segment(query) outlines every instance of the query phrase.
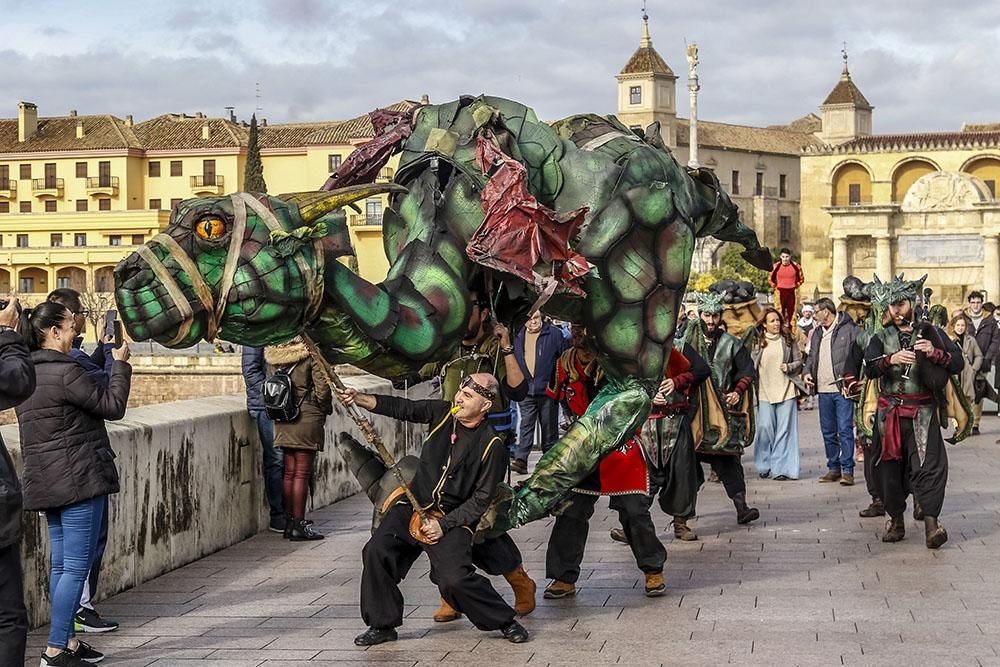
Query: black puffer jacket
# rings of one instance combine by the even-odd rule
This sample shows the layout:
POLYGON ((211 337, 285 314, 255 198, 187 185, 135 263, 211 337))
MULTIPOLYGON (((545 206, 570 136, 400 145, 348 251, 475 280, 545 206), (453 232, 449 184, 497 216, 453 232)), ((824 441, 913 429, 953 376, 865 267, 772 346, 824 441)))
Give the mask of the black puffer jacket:
POLYGON ((36 392, 16 409, 19 422, 24 469, 23 489, 25 509, 34 511, 61 507, 119 491, 118 475, 104 420, 117 420, 124 416, 131 383, 131 365, 115 360, 108 389, 95 382, 71 356, 51 350, 37 350, 30 355, 35 365, 37 384, 36 392))
MULTIPOLYGON (((27 399, 35 389, 35 375, 28 349, 20 335, 10 329, 0 333, 0 409, 8 409, 27 399)), ((22 511, 21 488, 10 456, 0 437, 0 549, 15 543, 20 539, 20 520, 22 511)))

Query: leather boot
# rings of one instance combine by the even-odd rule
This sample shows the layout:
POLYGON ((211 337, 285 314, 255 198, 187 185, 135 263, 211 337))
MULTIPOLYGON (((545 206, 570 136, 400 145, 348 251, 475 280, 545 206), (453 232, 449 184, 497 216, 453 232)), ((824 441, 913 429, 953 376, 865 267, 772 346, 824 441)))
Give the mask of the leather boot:
POLYGON ((928 515, 924 517, 925 531, 925 542, 928 549, 935 549, 939 548, 947 541, 948 537, 947 531, 939 522, 937 518, 928 515))
POLYGON ((672 522, 673 529, 675 538, 685 541, 696 541, 698 538, 697 534, 689 527, 685 518, 681 518, 675 517, 672 522))
POLYGON ((755 508, 749 507, 746 502, 745 493, 739 493, 734 496, 733 501, 735 507, 737 511, 737 516, 738 524, 743 525, 751 522, 759 518, 759 511, 755 508))
POLYGON ((290 516, 285 516, 285 522, 286 520, 285 527, 283 533, 283 539, 289 539, 295 524, 295 519, 290 516))
POLYGON ((433 620, 440 623, 454 621, 461 617, 461 613, 456 610, 452 607, 442 598, 440 600, 440 606, 433 616, 433 620))
POLYGON ((313 530, 305 520, 295 520, 289 538, 290 541, 309 541, 322 540, 325 536, 313 530))
POLYGON ((873 498, 871 504, 866 508, 859 511, 859 516, 865 518, 880 517, 885 515, 885 510, 883 501, 878 498, 873 498))
POLYGON ((504 577, 510 585, 515 595, 515 602, 514 607, 515 613, 519 616, 524 616, 529 614, 535 609, 536 605, 535 597, 537 588, 536 584, 527 574, 522 564, 517 567, 514 571, 504 574, 504 577))
POLYGON ((915 497, 913 500, 914 507, 913 508, 913 519, 916 521, 922 521, 925 519, 925 515, 923 509, 915 497))
POLYGON ((898 517, 893 517, 886 523, 886 531, 882 538, 882 542, 891 543, 903 540, 905 535, 905 523, 902 516, 898 517))

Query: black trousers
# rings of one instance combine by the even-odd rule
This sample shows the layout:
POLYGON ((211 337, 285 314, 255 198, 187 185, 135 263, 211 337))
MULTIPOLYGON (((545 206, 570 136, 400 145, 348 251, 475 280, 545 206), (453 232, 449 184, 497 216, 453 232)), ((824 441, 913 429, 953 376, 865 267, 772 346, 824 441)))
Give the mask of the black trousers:
POLYGON ((22 574, 19 542, 0 549, 0 665, 20 666, 24 662, 28 628, 26 608, 24 603, 22 574))
POLYGON ((472 563, 479 569, 492 576, 504 575, 512 572, 522 565, 523 561, 521 552, 509 534, 505 533, 498 537, 485 539, 481 542, 473 544, 471 552, 472 563))
POLYGON ((860 439, 864 453, 864 460, 863 467, 867 490, 873 501, 877 499, 882 499, 883 495, 880 489, 879 476, 879 472, 875 466, 881 454, 880 447, 876 446, 876 439, 862 437, 860 439))
POLYGON ((361 606, 362 618, 370 627, 388 628, 402 626, 403 598, 398 585, 406 575, 422 551, 427 553, 431 565, 430 578, 439 588, 441 597, 456 610, 463 613, 481 630, 497 630, 514 620, 514 611, 495 590, 488 579, 476 573, 472 560, 472 533, 463 527, 450 530, 435 544, 425 545, 413 539, 407 530, 413 509, 405 503, 391 508, 363 550, 363 569, 361 587, 361 606))
POLYGON ((902 460, 882 461, 877 465, 886 511, 892 518, 901 518, 906 510, 906 499, 911 491, 927 516, 939 517, 943 504, 948 474, 948 461, 937 418, 931 420, 924 462, 921 466, 913 429, 913 419, 900 419, 902 460))
MULTIPOLYGON (((546 555, 546 577, 574 584, 579 577, 589 531, 589 523, 599 496, 587 494, 573 493, 569 504, 563 512, 557 516, 549 539, 546 555)), ((666 556, 666 550, 658 538, 649 511, 653 497, 642 494, 625 494, 610 497, 610 507, 617 512, 638 567, 643 573, 652 574, 662 572, 666 556)))

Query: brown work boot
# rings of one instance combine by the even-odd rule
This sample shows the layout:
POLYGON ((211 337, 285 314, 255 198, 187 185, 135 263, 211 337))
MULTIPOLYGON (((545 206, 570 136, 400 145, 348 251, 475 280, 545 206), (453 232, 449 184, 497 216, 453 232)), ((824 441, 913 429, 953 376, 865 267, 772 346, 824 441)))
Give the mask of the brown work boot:
POLYGON ((905 535, 905 524, 902 517, 893 517, 886 523, 886 531, 881 540, 888 543, 898 542, 904 539, 905 535))
POLYGON ((749 507, 746 502, 745 493, 738 493, 733 498, 733 503, 736 509, 738 524, 743 525, 747 524, 758 519, 760 515, 758 509, 753 507, 749 507))
POLYGON ((914 497, 913 518, 916 521, 925 521, 925 515, 923 509, 917 500, 914 497))
POLYGON ((854 481, 854 475, 851 473, 842 473, 839 482, 841 485, 848 486, 853 486, 855 482, 854 481))
POLYGON ((565 582, 555 579, 545 588, 543 595, 544 599, 559 599, 567 597, 574 596, 576 592, 575 583, 565 582))
POLYGON ((924 517, 925 531, 925 542, 928 549, 938 549, 948 540, 948 534, 944 527, 939 523, 937 518, 928 515, 924 517))
POLYGON ((519 565, 514 571, 504 574, 504 577, 510 585, 515 595, 515 602, 514 607, 515 613, 519 616, 524 616, 529 614, 535 609, 536 605, 535 597, 537 588, 536 584, 529 576, 524 569, 523 565, 519 565))
POLYGON ((645 574, 645 595, 648 597, 658 597, 665 594, 665 583, 662 573, 657 573, 653 574, 645 574))
POLYGON ((527 465, 527 461, 524 459, 513 459, 510 466, 512 472, 516 474, 527 474, 528 470, 527 465))
POLYGON ((841 478, 841 472, 828 471, 825 475, 821 476, 818 480, 821 484, 822 483, 838 482, 841 478))
POLYGON ((873 498, 871 504, 865 509, 859 511, 859 516, 865 518, 881 517, 885 515, 885 508, 883 502, 877 498, 873 498))
POLYGON ((623 544, 628 544, 628 539, 623 529, 621 528, 612 528, 609 533, 612 540, 623 544))
POLYGON ((451 605, 442 598, 440 600, 440 606, 433 616, 433 621, 441 623, 457 620, 461 617, 461 613, 450 606, 451 605))
POLYGON ((689 527, 685 518, 681 518, 675 517, 672 522, 673 529, 675 538, 684 541, 694 541, 698 540, 697 534, 689 527))

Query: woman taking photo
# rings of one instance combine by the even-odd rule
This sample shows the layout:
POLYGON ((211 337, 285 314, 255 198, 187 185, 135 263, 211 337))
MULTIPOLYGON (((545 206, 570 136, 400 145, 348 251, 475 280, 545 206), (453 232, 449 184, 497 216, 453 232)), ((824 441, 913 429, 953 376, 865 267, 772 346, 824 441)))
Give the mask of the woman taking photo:
POLYGON ((298 406, 298 417, 292 421, 283 422, 276 419, 274 423, 274 446, 283 451, 283 506, 287 515, 284 537, 296 541, 324 539, 323 535, 313 530, 305 518, 306 503, 316 454, 324 448, 326 416, 332 413, 332 396, 328 381, 318 365, 314 364, 302 340, 297 337, 286 344, 265 348, 265 360, 275 372, 287 373, 293 387, 293 400, 298 406))
POLYGON ((762 320, 757 326, 756 343, 752 351, 752 358, 759 377, 759 397, 755 444, 755 466, 761 478, 772 477, 780 481, 798 478, 800 462, 797 433, 797 403, 798 389, 805 390, 799 377, 802 366, 802 355, 780 313, 773 308, 766 308, 762 320))
POLYGON ((962 390, 972 404, 976 401, 975 378, 983 363, 983 356, 974 336, 968 333, 969 323, 967 317, 964 313, 952 318, 947 329, 950 337, 962 351, 965 364, 960 375, 962 390))
POLYGON ((37 383, 35 393, 16 409, 20 432, 24 469, 23 489, 24 509, 46 513, 51 547, 51 625, 48 641, 40 665, 77 667, 99 661, 104 656, 74 637, 73 622, 85 581, 91 570, 102 519, 105 495, 119 492, 118 474, 104 421, 123 418, 130 389, 131 370, 127 344, 115 349, 109 387, 97 382, 69 354, 76 336, 73 315, 64 305, 45 301, 30 314, 29 332, 37 383))

